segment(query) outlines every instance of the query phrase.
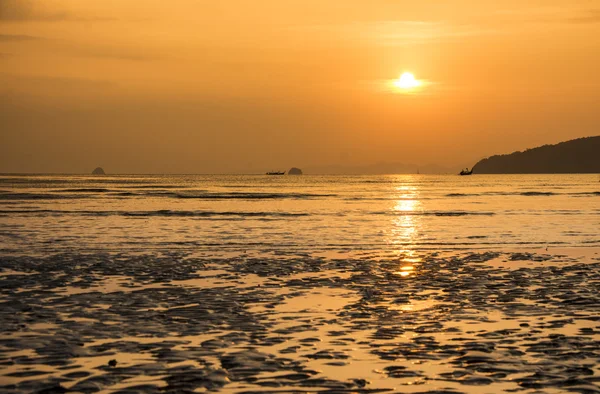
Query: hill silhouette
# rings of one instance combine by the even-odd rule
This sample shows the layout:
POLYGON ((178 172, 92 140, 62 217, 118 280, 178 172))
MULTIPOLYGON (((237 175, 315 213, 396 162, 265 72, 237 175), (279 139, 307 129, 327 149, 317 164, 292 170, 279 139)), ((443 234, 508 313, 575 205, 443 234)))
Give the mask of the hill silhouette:
POLYGON ((479 161, 473 168, 473 173, 484 174, 490 174, 547 173, 600 173, 600 136, 595 136, 576 139, 552 145, 547 145, 503 155, 496 155, 479 161))

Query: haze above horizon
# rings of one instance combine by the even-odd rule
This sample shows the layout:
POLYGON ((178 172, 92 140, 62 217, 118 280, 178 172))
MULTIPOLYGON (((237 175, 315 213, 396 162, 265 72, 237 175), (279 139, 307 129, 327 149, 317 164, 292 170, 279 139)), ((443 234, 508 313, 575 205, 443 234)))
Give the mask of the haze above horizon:
POLYGON ((358 168, 384 163, 461 168, 485 157, 600 134, 600 0, 503 1, 501 5, 479 1, 421 2, 378 0, 333 0, 325 2, 313 0, 215 1, 199 0, 123 0, 115 3, 97 0, 1 0, 0 9, 0 172, 89 172, 100 164, 111 173, 260 173, 269 169, 345 167, 358 168))

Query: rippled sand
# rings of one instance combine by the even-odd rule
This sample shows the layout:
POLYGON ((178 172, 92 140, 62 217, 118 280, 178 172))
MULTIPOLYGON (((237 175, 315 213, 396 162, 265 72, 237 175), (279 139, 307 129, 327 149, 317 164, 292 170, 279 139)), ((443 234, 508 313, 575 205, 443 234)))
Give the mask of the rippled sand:
POLYGON ((212 390, 235 392, 413 392, 426 393, 569 392, 600 393, 600 253, 592 248, 567 251, 432 254, 396 256, 292 255, 255 256, 241 255, 223 258, 182 255, 61 254, 50 257, 1 257, 0 391, 9 392, 186 392, 212 390))

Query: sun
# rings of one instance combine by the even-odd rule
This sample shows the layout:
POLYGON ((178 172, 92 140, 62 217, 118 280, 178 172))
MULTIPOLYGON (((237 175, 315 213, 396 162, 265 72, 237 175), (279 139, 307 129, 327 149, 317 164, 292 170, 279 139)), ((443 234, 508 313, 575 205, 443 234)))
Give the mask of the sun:
POLYGON ((408 72, 405 72, 401 74, 401 75, 398 79, 393 82, 396 87, 400 89, 405 90, 413 89, 420 86, 421 85, 420 81, 417 80, 412 73, 408 72))

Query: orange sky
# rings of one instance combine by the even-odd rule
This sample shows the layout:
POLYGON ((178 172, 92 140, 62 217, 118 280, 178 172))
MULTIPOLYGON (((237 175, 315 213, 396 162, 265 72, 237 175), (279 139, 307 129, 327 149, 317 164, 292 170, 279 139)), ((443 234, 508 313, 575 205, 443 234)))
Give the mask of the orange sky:
POLYGON ((481 157, 600 133, 600 0, 489 1, 309 0, 212 1, 198 0, 0 0, 0 172, 88 172, 99 164, 109 172, 198 173, 257 172, 294 166, 317 169, 332 165, 359 166, 383 163, 436 164, 454 169, 474 164, 481 157), (405 70, 428 83, 409 95, 388 87, 405 70))

